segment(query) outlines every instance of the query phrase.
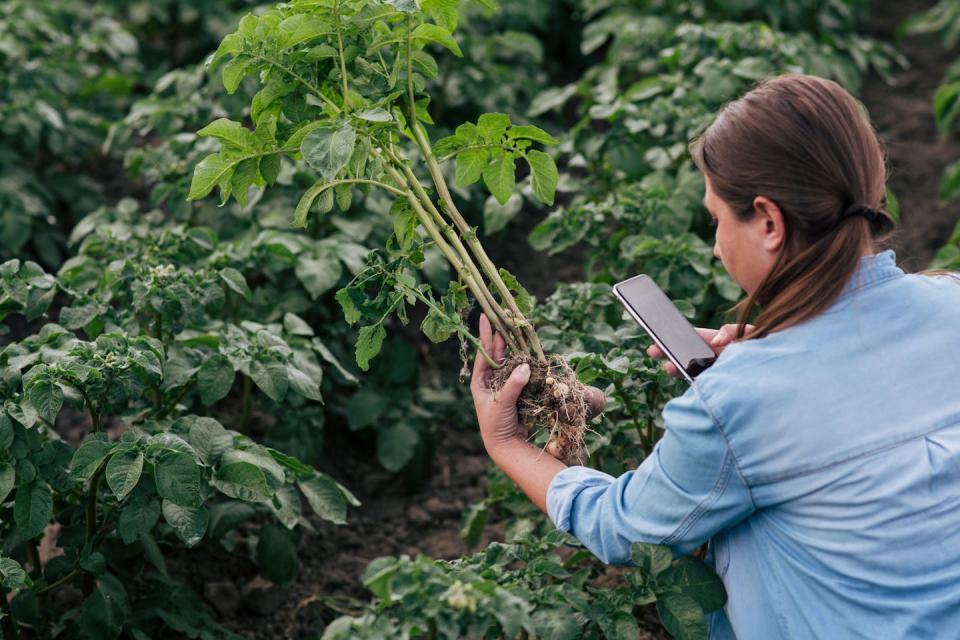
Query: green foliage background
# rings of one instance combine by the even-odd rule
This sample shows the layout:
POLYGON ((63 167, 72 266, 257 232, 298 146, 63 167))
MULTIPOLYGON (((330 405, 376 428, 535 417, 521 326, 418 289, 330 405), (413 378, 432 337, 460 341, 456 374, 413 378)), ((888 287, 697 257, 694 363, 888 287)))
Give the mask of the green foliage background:
MULTIPOLYGON (((583 382, 605 389, 609 404, 588 437, 589 465, 617 475, 643 461, 661 434, 660 408, 683 388, 644 354, 648 341, 614 302, 609 285, 636 272, 650 273, 696 324, 717 326, 741 293, 712 255, 712 231, 701 205, 703 180, 686 156, 685 145, 721 105, 769 74, 795 70, 833 78, 855 93, 869 71, 886 78, 906 63, 891 45, 860 35, 870 9, 865 1, 571 0, 495 4, 449 0, 296 0, 278 7, 246 1, 68 2, 8 0, 0 9, 0 479, 0 588, 4 638, 27 626, 39 637, 231 637, 210 612, 167 572, 166 557, 178 550, 215 546, 248 556, 273 583, 289 584, 299 576, 298 543, 314 535, 316 518, 343 524, 358 500, 319 468, 327 431, 351 432, 372 442, 380 464, 413 487, 428 474, 437 423, 474 424, 464 385, 427 382, 438 377, 416 356, 420 340, 404 326, 414 318, 431 344, 457 336, 462 354, 473 355, 468 322, 476 291, 438 250, 448 230, 431 235, 408 192, 426 209, 462 213, 466 244, 528 243, 532 261, 550 254, 582 261, 582 272, 539 301, 506 269, 483 272, 500 304, 512 298, 546 352, 566 356, 583 382), (50 522, 58 523, 60 555, 39 567, 38 544, 50 522), (540 220, 525 240, 516 233, 519 221, 540 220), (67 437, 68 426, 80 424, 85 437, 67 437)), ((632 567, 611 571, 562 534, 500 473, 491 468, 486 497, 464 512, 462 536, 473 547, 490 521, 505 521, 505 540, 453 562, 406 557, 377 559, 363 578, 374 599, 316 632, 326 638, 444 637, 636 638, 638 606, 654 603, 668 633, 681 638, 706 637, 706 613, 722 606, 726 594, 707 563, 637 543, 632 567)), ((909 26, 955 40, 958 17, 946 1, 909 26)), ((944 136, 955 130, 959 90, 949 73, 933 105, 944 136)), ((960 229, 935 264, 957 268, 960 229)), ((943 198, 956 195, 954 166, 944 176, 943 198)))

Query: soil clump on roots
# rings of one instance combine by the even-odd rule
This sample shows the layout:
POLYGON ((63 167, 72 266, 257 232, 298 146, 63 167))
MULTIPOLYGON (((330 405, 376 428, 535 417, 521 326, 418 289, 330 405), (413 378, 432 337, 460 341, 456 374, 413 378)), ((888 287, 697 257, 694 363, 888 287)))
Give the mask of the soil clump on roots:
POLYGON ((519 422, 527 431, 528 439, 532 439, 541 429, 546 429, 549 434, 545 449, 548 454, 569 464, 582 464, 585 459, 584 435, 589 421, 596 413, 590 402, 588 387, 579 381, 566 360, 560 356, 552 355, 544 362, 528 354, 511 354, 500 368, 493 371, 489 381, 490 388, 495 392, 499 392, 515 368, 526 362, 530 367, 530 378, 519 397, 517 405, 519 422))

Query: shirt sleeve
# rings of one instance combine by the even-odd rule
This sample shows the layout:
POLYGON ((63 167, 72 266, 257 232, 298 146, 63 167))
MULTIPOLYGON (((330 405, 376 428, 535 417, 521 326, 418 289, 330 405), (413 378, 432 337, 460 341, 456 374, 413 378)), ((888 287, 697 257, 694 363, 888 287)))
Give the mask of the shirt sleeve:
POLYGON ((557 474, 547 489, 547 513, 557 527, 574 535, 601 560, 609 564, 629 564, 631 542, 644 542, 668 545, 677 556, 689 553, 716 533, 735 524, 750 515, 755 509, 750 490, 743 478, 725 435, 694 384, 683 395, 668 402, 663 411, 665 434, 640 466, 617 477, 581 466, 570 467, 557 474))

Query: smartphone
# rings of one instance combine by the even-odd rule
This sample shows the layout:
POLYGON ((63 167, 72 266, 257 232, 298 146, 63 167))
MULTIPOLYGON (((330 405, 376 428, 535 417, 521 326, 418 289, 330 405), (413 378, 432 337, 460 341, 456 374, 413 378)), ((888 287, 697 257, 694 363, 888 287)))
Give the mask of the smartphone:
POLYGON ((696 376, 713 364, 717 356, 675 305, 649 275, 642 274, 614 284, 613 292, 630 314, 650 336, 682 374, 687 381, 692 383, 696 376))

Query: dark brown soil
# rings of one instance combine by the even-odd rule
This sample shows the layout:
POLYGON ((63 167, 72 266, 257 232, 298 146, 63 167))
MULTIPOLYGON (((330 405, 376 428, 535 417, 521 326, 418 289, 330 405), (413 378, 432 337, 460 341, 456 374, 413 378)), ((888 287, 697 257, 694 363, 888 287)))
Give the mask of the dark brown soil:
MULTIPOLYGON (((895 44, 909 60, 912 68, 895 73, 892 87, 874 75, 865 80, 861 97, 887 149, 889 173, 888 185, 898 199, 901 210, 901 221, 889 245, 897 252, 898 263, 907 271, 917 271, 927 267, 937 249, 945 244, 960 217, 958 202, 940 203, 938 196, 940 180, 944 167, 960 158, 960 140, 956 135, 942 141, 938 136, 932 113, 933 95, 941 80, 945 69, 959 55, 957 49, 946 50, 928 36, 910 36, 895 44)), ((899 24, 908 16, 923 11, 935 3, 922 0, 881 0, 874 3, 871 35, 879 39, 891 41, 899 24)))
MULTIPOLYGON (((252 640, 314 637, 329 621, 345 613, 351 613, 372 597, 360 581, 367 564, 378 556, 424 554, 436 558, 451 559, 469 552, 458 535, 464 508, 482 496, 488 460, 478 436, 464 426, 443 425, 437 431, 435 472, 416 493, 408 494, 397 477, 383 470, 376 461, 376 454, 331 433, 325 448, 329 452, 322 468, 353 491, 363 506, 349 511, 347 525, 339 526, 314 519, 318 535, 305 534, 300 545, 300 573, 295 583, 284 588, 257 579, 257 569, 243 551, 228 553, 218 547, 187 553, 173 562, 173 572, 187 580, 194 590, 203 595, 224 626, 252 640)), ((493 526, 480 543, 484 547, 499 530, 493 526)))

